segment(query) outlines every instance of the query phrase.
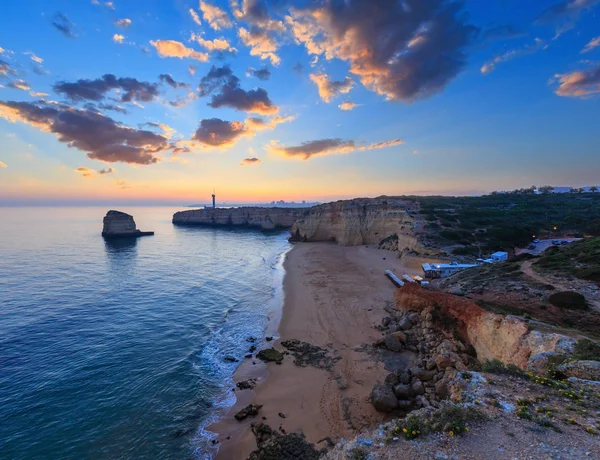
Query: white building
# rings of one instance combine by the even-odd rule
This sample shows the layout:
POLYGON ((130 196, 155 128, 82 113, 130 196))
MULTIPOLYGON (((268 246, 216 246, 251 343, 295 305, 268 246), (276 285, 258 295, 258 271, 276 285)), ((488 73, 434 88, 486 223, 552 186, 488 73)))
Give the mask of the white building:
POLYGON ((437 278, 444 277, 465 269, 475 267, 478 265, 476 264, 459 264, 455 262, 449 263, 451 264, 437 263, 432 264, 426 263, 422 264, 422 268, 426 278, 437 278))
POLYGON ((496 252, 491 255, 491 259, 495 262, 499 262, 508 260, 508 254, 507 252, 499 251, 497 252, 496 252))

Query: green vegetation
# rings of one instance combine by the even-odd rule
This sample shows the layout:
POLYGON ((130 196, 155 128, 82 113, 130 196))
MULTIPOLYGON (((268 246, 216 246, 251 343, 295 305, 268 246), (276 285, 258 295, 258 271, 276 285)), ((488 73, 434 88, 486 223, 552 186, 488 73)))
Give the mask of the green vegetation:
POLYGON ((499 194, 476 197, 444 197, 440 196, 426 197, 402 197, 420 203, 422 213, 428 222, 426 229, 432 229, 430 237, 440 244, 460 244, 466 246, 482 246, 483 253, 498 250, 511 250, 516 247, 523 247, 531 242, 533 235, 548 238, 559 238, 564 234, 581 234, 600 236, 600 193, 579 193, 575 194, 499 194), (445 229, 437 233, 437 227, 432 224, 441 225, 445 229))
POLYGON ((486 361, 482 364, 482 368, 483 372, 485 372, 502 375, 507 375, 525 379, 527 378, 527 374, 523 370, 517 366, 512 364, 506 365, 502 362, 496 359, 486 361))
POLYGON ((549 250, 533 265, 540 270, 549 271, 561 275, 573 275, 578 278, 596 282, 600 282, 600 237, 581 240, 560 248, 556 247, 549 250))
POLYGON ((391 436, 396 436, 403 435, 406 439, 411 440, 423 435, 439 432, 446 432, 450 436, 460 435, 468 432, 467 422, 471 421, 484 419, 485 415, 477 409, 471 406, 466 406, 458 404, 445 403, 428 415, 411 414, 404 419, 397 420, 396 425, 391 431, 391 436))
POLYGON ((582 310, 587 308, 587 304, 586 300, 584 296, 576 292, 568 291, 563 292, 558 292, 553 294, 549 296, 548 301, 553 305, 557 307, 562 308, 573 310, 582 310))
POLYGON ((573 358, 577 360, 591 360, 600 361, 600 345, 587 339, 582 339, 575 344, 574 349, 573 358))

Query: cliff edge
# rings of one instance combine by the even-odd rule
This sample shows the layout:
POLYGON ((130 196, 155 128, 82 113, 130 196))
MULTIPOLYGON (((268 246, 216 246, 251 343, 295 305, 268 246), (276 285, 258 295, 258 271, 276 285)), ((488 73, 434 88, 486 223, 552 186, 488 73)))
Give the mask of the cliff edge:
POLYGON ((282 229, 287 229, 291 228, 296 220, 303 217, 308 210, 304 208, 274 208, 252 207, 241 207, 237 208, 211 208, 181 211, 175 213, 172 220, 173 224, 184 225, 215 226, 234 226, 259 228, 263 230, 282 229))
POLYGON ((419 207, 418 203, 400 199, 385 197, 377 198, 363 198, 339 201, 316 206, 310 209, 303 218, 298 219, 292 228, 292 240, 297 241, 311 242, 320 241, 334 241, 341 245, 377 245, 382 248, 401 252, 410 251, 421 254, 437 253, 437 250, 428 249, 419 241, 419 236, 422 232, 423 223, 419 215, 419 207))
POLYGON ((109 210, 103 220, 103 228, 102 235, 104 238, 137 237, 153 235, 155 234, 151 231, 143 232, 137 229, 134 219, 131 215, 115 210, 109 210))

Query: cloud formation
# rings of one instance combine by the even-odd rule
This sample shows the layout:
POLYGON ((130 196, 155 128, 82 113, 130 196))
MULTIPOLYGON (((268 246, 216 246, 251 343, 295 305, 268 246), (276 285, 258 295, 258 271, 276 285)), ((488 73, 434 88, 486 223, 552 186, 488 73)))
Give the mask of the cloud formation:
POLYGON ((600 4, 600 0, 565 0, 551 6, 543 11, 538 18, 536 22, 543 23, 558 23, 555 39, 563 33, 573 28, 579 19, 582 13, 599 4, 600 4))
POLYGON ((7 167, 6 163, 5 163, 1 161, 0 162, 0 168, 7 168, 7 167))
POLYGON ((257 165, 261 163, 262 161, 259 159, 255 157, 248 157, 250 158, 245 158, 241 161, 240 166, 246 166, 257 165))
POLYGON ((361 104, 357 104, 350 101, 345 101, 338 105, 338 106, 341 110, 346 111, 350 111, 359 106, 361 104))
POLYGON ((360 150, 372 150, 386 148, 404 144, 404 140, 397 138, 392 140, 387 141, 383 141, 372 143, 365 147, 361 147, 360 150))
POLYGON ((217 6, 207 3, 206 1, 200 0, 199 6, 201 11, 203 15, 204 20, 209 24, 209 26, 215 30, 219 30, 229 28, 233 25, 229 17, 225 11, 217 6))
POLYGON ((108 167, 110 168, 98 170, 98 174, 102 175, 111 174, 115 172, 115 171, 112 167, 108 167))
POLYGON ((43 63, 43 59, 31 52, 25 52, 24 54, 29 56, 32 61, 37 64, 41 64, 43 63))
POLYGON ((192 18, 192 19, 197 25, 201 25, 201 21, 199 16, 197 12, 192 8, 190 8, 189 11, 190 15, 192 18))
POLYGON ((240 88, 240 79, 234 75, 229 66, 217 67, 213 66, 208 74, 202 78, 201 82, 198 89, 201 97, 211 96, 211 101, 207 104, 213 108, 228 107, 241 111, 266 115, 274 114, 278 112, 278 107, 274 105, 270 99, 266 90, 259 88, 246 91, 240 88))
POLYGON ((305 142, 298 146, 288 147, 282 145, 277 141, 273 141, 267 145, 267 152, 290 158, 299 158, 303 160, 308 160, 314 156, 336 154, 344 154, 349 153, 355 150, 355 141, 336 138, 334 139, 324 139, 305 142))
POLYGON ((245 127, 249 130, 254 132, 258 131, 271 130, 276 128, 280 124, 287 123, 292 121, 297 117, 293 116, 288 116, 284 117, 280 116, 275 116, 265 120, 264 118, 252 117, 246 119, 245 123, 245 127))
POLYGON ((23 91, 29 91, 31 88, 28 82, 25 81, 21 79, 17 79, 7 84, 7 87, 20 90, 23 91))
POLYGON ((73 25, 63 13, 57 12, 54 16, 51 23, 54 27, 64 35, 69 38, 76 38, 76 34, 75 34, 73 25))
POLYGON ((263 81, 268 80, 271 76, 271 71, 266 67, 259 69, 255 69, 249 66, 248 70, 247 75, 255 77, 263 81))
POLYGON ((589 42, 588 42, 581 52, 582 54, 587 53, 591 51, 595 48, 600 46, 600 36, 594 38, 589 42))
POLYGON ((547 47, 546 43, 541 38, 535 38, 533 43, 525 47, 511 50, 499 55, 482 65, 480 69, 481 73, 487 74, 495 70, 497 65, 519 57, 532 54, 547 47))
POLYGON ((55 134, 59 141, 85 152, 89 158, 107 162, 121 162, 145 165, 156 163, 159 159, 155 156, 170 149, 167 137, 147 130, 140 130, 125 126, 102 114, 94 111, 74 108, 66 105, 45 103, 41 101, 35 103, 7 101, 0 103, 0 117, 12 122, 22 122, 46 132, 55 134))
POLYGON ((149 42, 156 50, 160 57, 175 57, 181 59, 186 58, 195 59, 202 62, 206 62, 208 59, 208 54, 199 52, 187 47, 180 42, 172 40, 158 40, 149 42))
POLYGON ((331 81, 325 73, 321 73, 319 74, 310 74, 310 78, 317 87, 319 95, 323 101, 329 103, 335 97, 341 94, 346 94, 350 92, 354 85, 354 82, 351 78, 347 77, 342 81, 331 81))
POLYGON ((309 54, 329 59, 338 58, 349 63, 351 73, 358 76, 364 86, 391 100, 411 101, 428 96, 443 89, 466 65, 466 52, 477 32, 476 28, 466 23, 463 3, 447 0, 406 0, 401 2, 389 0, 371 0, 337 1, 329 0, 306 9, 292 9, 286 20, 297 42, 305 45, 309 54))
POLYGON ((165 83, 175 89, 184 88, 189 89, 189 85, 183 82, 178 82, 174 80, 170 74, 162 74, 158 76, 160 81, 165 83))
POLYGON ((154 83, 142 82, 134 78, 118 78, 112 74, 107 74, 102 77, 94 80, 82 79, 72 82, 57 82, 53 87, 54 91, 67 97, 69 100, 77 102, 86 101, 100 101, 104 99, 109 91, 119 89, 122 93, 120 99, 121 102, 130 102, 134 101, 143 102, 149 102, 155 99, 158 95, 158 85, 154 83))
POLYGON ((237 142, 240 137, 253 135, 252 131, 246 129, 244 123, 237 121, 231 122, 215 118, 201 120, 199 127, 194 134, 193 139, 205 147, 214 148, 225 148, 233 146, 237 142))
POLYGON ((14 73, 9 63, 5 61, 1 60, 0 61, 0 75, 5 76, 9 74, 10 73, 14 73))
POLYGON ((94 177, 95 173, 95 171, 91 169, 84 167, 80 167, 76 169, 76 172, 80 173, 83 177, 94 177))
POLYGON ((229 52, 234 53, 238 50, 230 44, 227 40, 223 38, 219 38, 211 40, 205 40, 201 35, 192 34, 190 39, 197 42, 200 46, 204 48, 210 52, 229 52))
POLYGON ((49 94, 47 93, 34 91, 30 91, 29 93, 31 97, 40 98, 44 98, 49 96, 49 94))
POLYGON ((559 85, 555 92, 557 95, 565 97, 586 97, 591 95, 600 93, 600 65, 596 65, 595 67, 581 71, 576 71, 565 74, 559 74, 555 75, 559 85))
POLYGON ((132 22, 131 20, 127 18, 125 18, 115 21, 115 24, 117 27, 126 28, 130 26, 132 22))
POLYGON ((117 44, 122 44, 125 38, 125 36, 120 34, 114 34, 112 38, 114 42, 119 43, 117 44))

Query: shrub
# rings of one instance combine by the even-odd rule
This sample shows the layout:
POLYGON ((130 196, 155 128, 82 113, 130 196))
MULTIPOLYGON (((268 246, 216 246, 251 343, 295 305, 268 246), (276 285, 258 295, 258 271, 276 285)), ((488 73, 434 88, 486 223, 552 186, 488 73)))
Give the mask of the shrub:
POLYGON ((521 378, 528 378, 525 372, 517 366, 512 364, 506 365, 500 361, 496 359, 493 360, 490 360, 483 363, 482 368, 483 372, 485 372, 503 375, 508 375, 521 378))
POLYGON ((573 358, 577 360, 589 360, 600 361, 600 345, 591 341, 587 339, 582 339, 575 344, 574 349, 573 358))
POLYGON ((581 310, 587 308, 587 304, 586 300, 584 296, 576 292, 568 291, 564 291, 562 292, 555 293, 548 297, 548 301, 553 305, 557 307, 562 308, 574 310, 581 310))

